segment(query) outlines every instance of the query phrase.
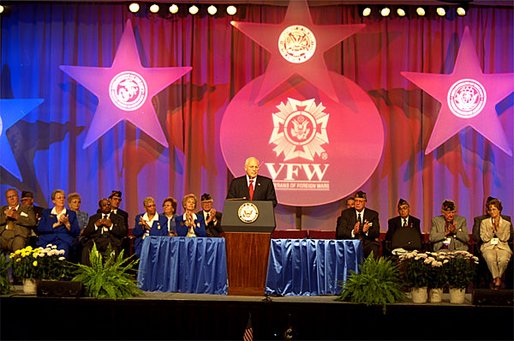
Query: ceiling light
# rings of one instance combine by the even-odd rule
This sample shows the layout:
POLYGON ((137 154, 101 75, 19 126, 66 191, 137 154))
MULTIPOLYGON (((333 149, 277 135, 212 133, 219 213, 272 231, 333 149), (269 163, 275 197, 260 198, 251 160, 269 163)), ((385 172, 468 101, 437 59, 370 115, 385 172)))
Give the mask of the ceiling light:
POLYGON ((207 12, 211 15, 215 15, 217 13, 217 9, 216 6, 212 5, 207 8, 207 12))
POLYGON ((151 13, 155 13, 154 14, 159 12, 159 5, 157 4, 152 4, 149 9, 151 13))
POLYGON ((237 8, 235 6, 231 5, 229 6, 228 6, 226 10, 227 14, 231 15, 235 15, 237 12, 237 8))
POLYGON ((129 6, 129 11, 133 13, 137 13, 140 9, 140 5, 137 3, 131 3, 129 6))
POLYGON ((439 16, 444 17, 446 15, 446 11, 444 7, 437 7, 436 12, 439 16))
POLYGON ((380 14, 384 17, 385 17, 389 16, 390 12, 390 8, 389 7, 385 7, 380 10, 380 14))
POLYGON ((460 6, 456 8, 456 11, 457 15, 461 16, 465 16, 466 15, 466 11, 465 7, 461 6, 460 6))
POLYGON ((174 14, 178 13, 179 9, 179 8, 176 4, 172 4, 169 8, 169 12, 172 14, 174 14))
POLYGON ((2 5, 0 5, 0 14, 1 14, 5 11, 5 7, 2 5))
POLYGON ((406 11, 402 8, 398 8, 397 11, 397 15, 400 17, 405 17, 406 15, 406 11))
POLYGON ((189 7, 189 13, 192 15, 194 15, 198 13, 199 9, 196 5, 191 5, 193 6, 189 7))
POLYGON ((424 8, 423 7, 420 7, 416 8, 416 13, 420 16, 425 16, 426 12, 424 8))
POLYGON ((366 17, 370 15, 371 13, 371 8, 369 7, 365 7, 362 11, 362 16, 366 17))

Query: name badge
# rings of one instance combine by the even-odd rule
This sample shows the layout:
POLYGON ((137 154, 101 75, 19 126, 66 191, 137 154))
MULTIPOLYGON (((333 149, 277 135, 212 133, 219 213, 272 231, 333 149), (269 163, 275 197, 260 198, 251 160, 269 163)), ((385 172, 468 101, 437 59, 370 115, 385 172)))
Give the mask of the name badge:
POLYGON ((490 242, 491 242, 491 245, 497 245, 499 242, 499 238, 492 238, 490 242))
POLYGON ((444 245, 450 245, 451 243, 451 238, 449 237, 447 237, 443 242, 444 245))

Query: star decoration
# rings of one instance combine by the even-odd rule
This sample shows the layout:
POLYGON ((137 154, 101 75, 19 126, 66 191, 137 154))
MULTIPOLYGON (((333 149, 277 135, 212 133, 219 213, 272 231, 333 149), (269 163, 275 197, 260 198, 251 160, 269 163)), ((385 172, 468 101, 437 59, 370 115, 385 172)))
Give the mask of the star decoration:
MULTIPOLYGON (((261 88, 254 102, 259 102, 271 92, 292 76, 296 74, 304 78, 335 101, 339 102, 336 92, 331 80, 327 66, 324 59, 324 53, 338 43, 365 27, 363 24, 353 25, 314 25, 309 10, 306 0, 295 0, 290 2, 283 22, 279 24, 263 24, 243 22, 232 22, 231 24, 272 54, 264 76, 261 88), (304 61, 292 62, 284 58, 279 48, 279 41, 284 37, 280 35, 292 26, 295 31, 303 30, 307 39, 298 41, 298 46, 310 43, 312 57, 298 57, 299 59, 304 58, 304 61)), ((294 32, 288 36, 294 38, 294 32)))
POLYGON ((118 123, 125 120, 133 124, 162 145, 167 148, 168 144, 151 101, 152 97, 190 71, 192 67, 166 67, 144 68, 141 63, 131 22, 127 19, 125 28, 113 62, 112 67, 89 67, 60 65, 60 69, 73 78, 98 97, 99 103, 88 131, 83 148, 86 148, 106 133, 118 123))
POLYGON ((449 74, 440 74, 405 72, 400 72, 403 76, 431 95, 441 103, 441 108, 424 154, 428 154, 466 127, 470 126, 510 156, 512 155, 506 136, 495 109, 496 104, 512 93, 514 86, 514 73, 484 74, 469 32, 469 28, 466 26, 453 71, 449 74))
POLYGON ((21 181, 21 175, 15 158, 13 154, 11 146, 7 138, 6 131, 17 122, 42 103, 44 99, 0 99, 0 165, 21 181))

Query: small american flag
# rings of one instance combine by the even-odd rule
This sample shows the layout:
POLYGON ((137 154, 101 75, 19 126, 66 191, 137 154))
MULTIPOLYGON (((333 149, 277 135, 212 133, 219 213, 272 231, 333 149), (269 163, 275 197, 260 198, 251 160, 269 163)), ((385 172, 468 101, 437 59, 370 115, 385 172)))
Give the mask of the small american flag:
POLYGON ((251 315, 250 313, 249 318, 246 327, 244 331, 243 337, 243 341, 253 341, 253 329, 251 319, 251 315))

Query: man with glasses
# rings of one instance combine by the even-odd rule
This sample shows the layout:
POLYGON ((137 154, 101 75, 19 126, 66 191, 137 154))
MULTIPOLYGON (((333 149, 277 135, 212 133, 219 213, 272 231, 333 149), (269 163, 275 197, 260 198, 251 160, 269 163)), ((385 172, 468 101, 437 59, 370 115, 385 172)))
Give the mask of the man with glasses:
POLYGON ((5 194, 7 205, 0 207, 0 249, 10 252, 13 252, 26 246, 27 240, 36 224, 36 220, 33 208, 26 205, 20 204, 18 192, 15 188, 8 188, 5 194))
POLYGON ((422 247, 422 235, 420 225, 420 219, 410 215, 410 205, 406 200, 400 199, 397 206, 399 215, 388 220, 388 230, 385 237, 384 254, 389 255, 407 251, 417 250, 421 251, 422 247))
POLYGON ((442 214, 433 218, 429 237, 430 241, 433 245, 433 251, 445 251, 461 250, 468 251, 469 236, 465 217, 457 215, 456 212, 457 211, 455 202, 451 200, 446 200, 442 203, 441 212, 442 214))
POLYGON ((360 239, 362 243, 364 257, 368 257, 372 252, 375 258, 379 258, 379 248, 380 244, 378 239, 380 235, 379 217, 378 212, 370 209, 366 207, 367 198, 366 193, 362 191, 358 191, 354 196, 355 207, 346 209, 342 213, 340 223, 337 227, 336 232, 336 239, 360 239))

